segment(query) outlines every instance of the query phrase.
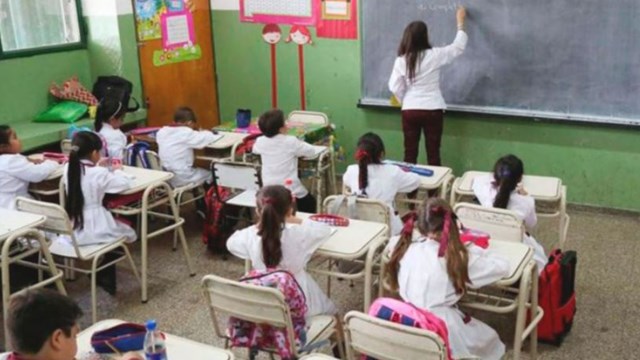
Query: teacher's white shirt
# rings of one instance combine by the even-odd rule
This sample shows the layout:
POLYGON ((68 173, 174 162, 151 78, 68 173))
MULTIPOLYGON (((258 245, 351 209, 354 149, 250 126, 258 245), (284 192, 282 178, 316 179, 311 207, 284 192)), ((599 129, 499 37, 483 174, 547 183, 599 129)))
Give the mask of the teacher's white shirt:
POLYGON ((440 47, 429 49, 423 52, 418 62, 415 74, 413 81, 409 80, 407 73, 407 67, 404 55, 396 58, 391 76, 388 85, 390 90, 402 104, 402 110, 425 110, 446 109, 446 105, 440 89, 440 68, 445 65, 451 62, 464 51, 468 39, 467 34, 463 31, 459 29, 452 44, 444 47, 440 47))

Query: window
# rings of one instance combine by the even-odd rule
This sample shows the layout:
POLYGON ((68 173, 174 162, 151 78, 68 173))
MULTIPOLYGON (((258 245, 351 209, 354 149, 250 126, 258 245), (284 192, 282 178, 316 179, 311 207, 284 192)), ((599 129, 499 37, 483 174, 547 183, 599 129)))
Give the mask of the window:
POLYGON ((79 0, 0 0, 0 56, 9 57, 81 48, 85 45, 83 35, 80 29, 80 9, 79 0))

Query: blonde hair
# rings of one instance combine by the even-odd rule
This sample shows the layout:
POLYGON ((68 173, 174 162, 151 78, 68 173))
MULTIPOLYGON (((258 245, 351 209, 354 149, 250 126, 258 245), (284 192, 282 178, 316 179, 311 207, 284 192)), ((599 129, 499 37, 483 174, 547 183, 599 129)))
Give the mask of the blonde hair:
MULTIPOLYGON (((459 229, 456 221, 456 217, 448 203, 438 198, 429 198, 421 205, 417 220, 418 230, 424 237, 433 232, 439 234, 441 247, 439 251, 439 256, 445 256, 447 272, 457 294, 464 294, 470 281, 468 270, 468 253, 466 248, 462 243, 459 236, 459 229)), ((413 226, 409 225, 405 227, 399 240, 391 255, 391 259, 386 266, 386 270, 390 275, 391 285, 394 290, 398 290, 398 275, 400 268, 400 262, 411 244, 412 238, 413 226)))

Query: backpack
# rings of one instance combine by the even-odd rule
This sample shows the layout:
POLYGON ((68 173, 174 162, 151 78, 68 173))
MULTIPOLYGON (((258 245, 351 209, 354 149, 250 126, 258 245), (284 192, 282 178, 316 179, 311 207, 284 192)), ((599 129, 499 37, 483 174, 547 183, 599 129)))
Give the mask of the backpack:
POLYGON ((147 151, 150 151, 150 144, 142 141, 137 141, 139 142, 132 143, 126 146, 125 151, 125 155, 128 166, 138 166, 147 169, 154 169, 150 161, 148 156, 147 151), (140 162, 140 164, 137 163, 140 162))
MULTIPOLYGON (((305 315, 308 310, 304 293, 293 275, 289 271, 275 269, 257 270, 253 269, 242 278, 240 282, 261 286, 276 288, 282 293, 289 308, 297 347, 302 347, 306 342, 306 328, 305 315)), ((265 349, 274 348, 282 359, 294 359, 288 337, 285 328, 275 328, 267 325, 257 324, 238 319, 233 317, 229 319, 228 330, 233 347, 245 347, 259 349, 265 349)))
POLYGON ((447 359, 452 360, 451 351, 449 346, 448 331, 444 321, 432 313, 424 309, 419 308, 409 303, 399 300, 391 298, 377 298, 371 305, 369 309, 368 314, 375 317, 395 323, 431 331, 440 337, 444 343, 447 350, 447 359))
POLYGON ((206 218, 203 224, 203 230, 202 239, 203 243, 207 245, 207 249, 213 253, 218 253, 227 254, 226 242, 234 231, 240 208, 232 206, 226 206, 224 202, 232 195, 229 189, 220 187, 218 192, 216 192, 216 186, 212 186, 207 192, 205 196, 206 212, 206 218))
POLYGON ((118 76, 99 76, 93 87, 93 93, 98 100, 101 101, 105 98, 109 97, 120 101, 123 106, 127 107, 127 112, 133 112, 138 110, 140 106, 137 100, 131 96, 133 87, 133 85, 130 81, 118 76), (134 100, 135 106, 133 107, 129 107, 130 100, 134 100))
POLYGON ((543 309, 544 314, 537 327, 538 337, 541 342, 549 343, 559 346, 571 329, 576 310, 575 275, 577 260, 577 255, 575 251, 568 251, 563 253, 558 249, 554 249, 549 256, 549 261, 540 275, 539 282, 539 306, 543 309))

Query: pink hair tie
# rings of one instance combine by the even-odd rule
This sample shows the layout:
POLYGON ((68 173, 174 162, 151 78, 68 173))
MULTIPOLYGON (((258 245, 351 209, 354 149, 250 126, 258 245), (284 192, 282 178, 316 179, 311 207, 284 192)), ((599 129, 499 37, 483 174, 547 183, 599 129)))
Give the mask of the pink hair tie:
POLYGON ((448 246, 449 238, 449 234, 450 226, 452 218, 450 210, 445 212, 443 228, 439 244, 438 255, 438 257, 443 257, 448 246))
POLYGON ((403 228, 400 235, 404 236, 411 237, 413 233, 414 225, 417 218, 417 213, 415 212, 410 212, 404 216, 404 223, 403 228))

